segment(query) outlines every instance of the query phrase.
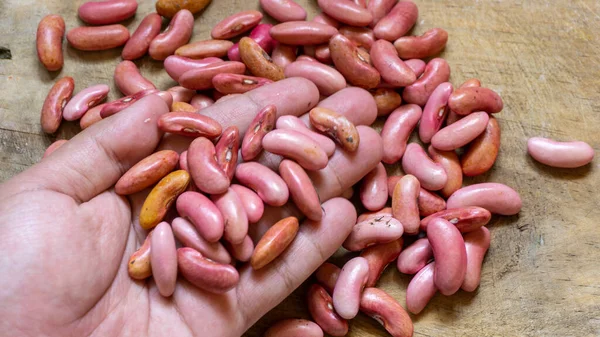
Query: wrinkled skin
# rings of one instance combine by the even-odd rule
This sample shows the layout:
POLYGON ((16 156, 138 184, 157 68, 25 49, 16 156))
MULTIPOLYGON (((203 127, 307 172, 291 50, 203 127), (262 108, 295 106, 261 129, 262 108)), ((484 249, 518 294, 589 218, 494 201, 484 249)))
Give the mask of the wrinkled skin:
MULTIPOLYGON (((339 247, 354 223, 355 218, 336 225, 303 226, 287 255, 257 273, 246 267, 240 271, 240 285, 225 295, 214 295, 201 291, 180 278, 172 298, 161 298, 153 281, 135 281, 128 276, 126 263, 129 257, 142 243, 145 234, 136 221, 147 190, 128 198, 117 196, 112 187, 122 174, 134 164, 154 151, 162 136, 155 126, 159 116, 169 111, 165 103, 155 95, 149 95, 125 110, 86 129, 40 163, 0 185, 0 288, 0 331, 9 336, 116 336, 124 335, 147 336, 238 336, 287 296, 339 247), (291 264, 292 258, 304 262, 291 264)), ((328 202, 338 208, 345 200, 335 199, 328 202)), ((345 172, 334 172, 343 177, 345 172)), ((225 115, 230 111, 218 111, 225 115)))

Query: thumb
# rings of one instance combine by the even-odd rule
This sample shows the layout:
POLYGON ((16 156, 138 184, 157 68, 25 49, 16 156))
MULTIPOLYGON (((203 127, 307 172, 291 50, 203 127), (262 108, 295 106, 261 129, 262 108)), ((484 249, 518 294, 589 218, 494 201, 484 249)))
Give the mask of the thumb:
POLYGON ((132 166, 151 153, 156 147, 162 135, 157 126, 157 119, 169 110, 166 104, 158 95, 150 95, 142 99, 123 111, 111 117, 96 123, 73 138, 49 156, 8 183, 20 191, 44 189, 51 190, 68 195, 78 202, 86 202, 109 188, 132 166))

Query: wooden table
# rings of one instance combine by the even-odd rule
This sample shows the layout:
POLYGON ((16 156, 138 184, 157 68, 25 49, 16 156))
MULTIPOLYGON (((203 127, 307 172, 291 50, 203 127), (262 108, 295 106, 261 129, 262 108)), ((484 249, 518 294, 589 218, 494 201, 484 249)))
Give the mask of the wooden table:
MULTIPOLYGON (((545 136, 563 140, 582 139, 600 151, 600 2, 593 0, 568 1, 516 0, 494 1, 449 1, 417 0, 420 12, 419 23, 412 33, 419 34, 432 27, 443 27, 451 34, 448 46, 442 55, 451 64, 453 84, 459 84, 467 78, 476 77, 502 95, 506 108, 498 115, 502 130, 502 149, 496 165, 488 174, 466 182, 492 181, 505 183, 519 191, 524 202, 523 209, 518 216, 494 218, 491 224, 492 244, 484 264, 481 287, 473 294, 461 292, 451 297, 437 295, 422 314, 414 317, 416 336, 581 336, 600 335, 600 210, 597 190, 600 186, 599 159, 584 168, 569 170, 553 169, 534 162, 526 153, 526 140, 533 136, 545 136)), ((63 14, 69 29, 81 24, 76 17, 77 7, 84 1, 36 0, 3 0, 0 4, 0 46, 10 49, 12 59, 0 59, 0 181, 10 178, 38 161, 46 147, 54 140, 73 136, 79 130, 77 124, 65 123, 54 137, 45 135, 40 130, 39 111, 48 90, 58 76, 74 76, 77 90, 99 83, 111 84, 110 100, 117 97, 112 78, 114 67, 120 60, 120 49, 101 52, 79 52, 65 45, 65 66, 60 73, 48 73, 37 61, 34 42, 37 24, 44 15, 51 13, 63 14)), ((209 38, 209 28, 228 14, 258 7, 257 1, 217 0, 196 20, 194 40, 209 38)), ((278 319, 290 317, 308 317, 304 297, 307 285, 303 286, 248 332, 246 336, 260 336, 268 325, 278 319)), ((378 284, 403 304, 406 287, 410 278, 389 267, 378 284)), ((162 89, 175 85, 163 70, 161 63, 146 58, 137 62, 143 73, 162 89)), ((351 336, 380 336, 385 334, 375 321, 360 315, 351 324, 351 336)), ((154 9, 154 1, 140 1, 137 17, 125 23, 132 32, 143 16, 154 9)), ((301 0, 311 18, 316 12, 316 0, 301 0)))

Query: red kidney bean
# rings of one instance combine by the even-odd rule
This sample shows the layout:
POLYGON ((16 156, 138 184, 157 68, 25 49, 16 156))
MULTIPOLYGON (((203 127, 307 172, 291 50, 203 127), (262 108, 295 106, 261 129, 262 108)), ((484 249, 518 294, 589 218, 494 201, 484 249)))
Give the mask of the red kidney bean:
POLYGON ((217 162, 219 164, 230 180, 232 179, 238 162, 238 154, 240 143, 240 136, 238 126, 230 126, 223 131, 221 136, 215 147, 217 162))
POLYGON ((306 19, 307 14, 305 10, 298 4, 292 0, 260 0, 260 5, 263 10, 272 17, 278 21, 282 22, 291 21, 302 21, 306 19))
MULTIPOLYGON (((433 193, 428 191, 421 187, 419 194, 418 203, 420 216, 428 216, 435 213, 446 209, 446 202, 442 198, 437 195, 433 193)), ((388 191, 391 198, 393 195, 393 191, 396 184, 402 176, 389 176, 388 179, 388 191)))
POLYGON ((138 5, 136 0, 108 0, 106 1, 98 1, 100 2, 89 1, 85 3, 78 8, 78 15, 81 20, 92 25, 106 25, 121 22, 135 15, 138 5))
MULTIPOLYGON (((318 143, 320 147, 324 150, 328 157, 331 157, 335 151, 335 143, 329 138, 325 136, 313 131, 309 129, 305 123, 299 118, 295 116, 288 115, 286 116, 282 116, 277 119, 276 124, 277 129, 292 129, 296 131, 304 134, 308 136, 313 140, 318 143)), ((254 129, 251 126, 249 129, 250 130, 254 129)))
POLYGON ((226 73, 243 74, 246 69, 244 63, 232 61, 226 61, 224 62, 212 63, 196 69, 188 70, 179 77, 179 83, 184 87, 195 90, 205 90, 213 87, 212 81, 213 77, 220 73, 226 73))
POLYGON ((448 111, 447 106, 448 99, 453 90, 452 84, 448 82, 444 82, 439 85, 432 93, 428 99, 426 104, 423 110, 423 114, 419 126, 419 137, 423 143, 430 143, 432 138, 440 129, 446 117, 448 111))
POLYGON ((215 148, 211 141, 203 137, 198 137, 190 145, 188 152, 188 163, 191 175, 198 188, 203 192, 211 194, 225 193, 230 185, 230 181, 227 175, 217 162, 216 157, 215 148))
POLYGON ((114 101, 108 103, 104 105, 100 112, 100 116, 102 119, 113 115, 119 112, 132 105, 140 99, 148 95, 157 94, 159 91, 155 89, 146 89, 148 90, 143 90, 131 95, 126 96, 114 101))
POLYGON ((420 106, 424 106, 432 93, 442 82, 447 82, 450 76, 450 68, 448 64, 444 59, 437 58, 430 61, 427 65, 424 74, 415 82, 404 89, 403 94, 404 102, 416 104, 420 106))
POLYGON ((107 85, 99 84, 87 88, 81 91, 71 98, 65 106, 63 110, 63 118, 68 121, 73 121, 79 119, 87 112, 89 108, 94 106, 106 98, 110 89, 107 85))
POLYGON ((387 180, 387 173, 385 168, 382 163, 379 163, 375 169, 374 169, 365 176, 361 185, 360 196, 361 201, 365 208, 371 211, 381 210, 385 205, 388 199, 387 180))
POLYGON ((371 13, 373 17, 373 21, 370 25, 371 27, 375 27, 379 21, 387 15, 397 3, 397 0, 369 0, 367 6, 367 10, 371 13))
POLYGON ((273 261, 282 254, 295 238, 299 228, 298 218, 292 217, 288 217, 283 219, 282 219, 269 228, 257 244, 251 258, 250 263, 254 270, 258 270, 262 268, 273 261))
POLYGON ((49 156, 55 151, 67 142, 69 140, 62 139, 64 140, 58 140, 52 143, 45 151, 42 157, 42 159, 43 159, 49 156))
POLYGON ((265 78, 237 74, 221 73, 213 77, 212 83, 216 90, 224 94, 229 94, 244 93, 259 87, 274 82, 270 80, 265 78))
MULTIPOLYGON (((410 30, 415 24, 418 17, 418 7, 411 1, 399 1, 389 12, 389 13, 379 20, 377 24, 374 28, 375 35, 378 39, 382 39, 390 41, 394 41, 400 38, 410 31, 410 30)), ((403 57, 401 54, 400 58, 423 58, 421 57, 403 57)))
POLYGON ((486 253, 490 245, 490 235, 489 230, 485 227, 480 227, 478 229, 468 233, 464 236, 466 251, 467 261, 466 273, 464 281, 461 286, 464 291, 471 292, 475 291, 480 284, 482 263, 486 253))
POLYGON ((127 96, 132 95, 143 90, 156 89, 154 84, 142 76, 137 66, 131 61, 126 60, 119 63, 116 67, 114 73, 114 80, 117 87, 123 94, 127 96))
POLYGON ((402 159, 402 167, 405 173, 414 175, 420 182, 422 187, 428 190, 434 191, 442 189, 446 185, 448 177, 442 166, 432 161, 425 152, 421 146, 415 143, 408 144, 404 155, 402 159))
POLYGON ((224 19, 215 25, 211 32, 212 39, 229 39, 245 32, 253 28, 263 19, 263 14, 255 10, 249 10, 236 13, 224 19))
POLYGON ((291 197, 295 204, 308 219, 315 221, 321 221, 323 213, 318 195, 310 179, 302 167, 298 163, 285 159, 279 164, 279 173, 281 177, 285 182, 289 190, 291 197))
POLYGON ((586 165, 592 161, 594 157, 594 149, 588 144, 582 141, 560 142, 548 138, 534 137, 529 139, 527 144, 528 152, 536 161, 549 166, 563 168, 574 168, 586 165))
POLYGON ((448 100, 448 105, 452 111, 459 115, 468 115, 475 111, 484 111, 490 113, 495 113, 500 112, 503 108, 503 102, 500 96, 491 89, 478 87, 469 87, 455 90, 448 100))
POLYGON ((433 161, 443 167, 447 175, 448 179, 446 185, 439 191, 443 196, 447 198, 454 192, 462 187, 463 177, 462 171, 459 159, 454 151, 441 151, 436 149, 430 145, 428 149, 428 152, 433 161))
POLYGON ((486 225, 491 220, 491 213, 487 210, 483 208, 475 206, 468 207, 444 210, 433 214, 422 219, 420 227, 422 231, 427 231, 427 227, 430 221, 435 218, 443 218, 456 226, 461 233, 467 233, 476 230, 481 227, 486 225))
POLYGON ((443 295, 450 296, 460 289, 465 277, 467 261, 465 246, 463 238, 461 234, 455 226, 446 220, 439 218, 434 218, 429 224, 427 228, 427 236, 432 248, 435 261, 434 276, 434 281, 436 286, 443 295))
POLYGON ((176 202, 177 210, 180 216, 187 218, 192 222, 200 235, 207 241, 212 243, 217 242, 220 240, 223 234, 224 226, 224 220, 218 208, 211 200, 200 193, 188 191, 180 195, 176 202))
POLYGON ((56 82, 50 90, 44 102, 41 112, 40 122, 43 132, 51 134, 57 131, 61 123, 63 116, 63 110, 71 96, 74 90, 74 81, 72 77, 63 77, 56 82))
POLYGON ((381 136, 384 144, 383 151, 383 157, 382 161, 387 164, 393 164, 400 160, 404 154, 406 147, 406 143, 412 132, 422 115, 422 109, 417 105, 409 104, 400 107, 392 112, 387 119, 381 132, 381 136))
POLYGON ((467 176, 475 176, 487 172, 494 164, 498 155, 500 146, 501 136, 500 126, 495 118, 490 115, 485 131, 472 141, 468 149, 461 157, 461 165, 463 174, 467 176))
POLYGON ((479 112, 473 113, 450 125, 442 129, 433 136, 431 140, 432 146, 439 150, 450 151, 466 145, 478 137, 480 134, 484 132, 489 120, 489 116, 486 112, 483 111, 479 112))
POLYGON ((384 291, 377 288, 366 288, 362 295, 360 303, 360 311, 376 320, 383 325, 387 332, 394 337, 408 337, 413 336, 413 325, 410 317, 398 302, 384 291))
POLYGON ((249 161, 257 157, 263 149, 262 145, 262 141, 265 135, 273 129, 276 120, 277 110, 274 105, 268 105, 259 111, 250 124, 242 142, 241 151, 242 157, 244 161, 249 161))
POLYGON ((214 104, 214 100, 211 98, 205 95, 201 94, 197 94, 192 97, 192 98, 190 102, 191 105, 198 110, 198 111, 208 107, 214 104))
POLYGON ((273 50, 271 57, 273 62, 285 70, 287 66, 296 60, 297 56, 297 46, 287 45, 288 44, 277 43, 273 50))
POLYGON ((380 73, 382 78, 389 84, 396 87, 402 87, 410 85, 416 81, 415 73, 397 56, 397 53, 394 47, 390 42, 383 40, 378 40, 373 45, 370 54, 374 66, 380 73))
POLYGON ((218 122, 209 117, 193 112, 170 112, 159 117, 158 122, 158 128, 162 131, 190 137, 205 137, 213 139, 219 136, 222 131, 221 127, 218 122))
POLYGON ((372 22, 373 18, 370 12, 363 7, 358 5, 351 1, 323 0, 318 0, 318 4, 324 13, 341 22, 353 26, 367 26, 372 22))
POLYGON ((342 318, 349 319, 353 319, 358 313, 362 291, 365 286, 369 276, 369 266, 367 260, 361 257, 355 257, 347 262, 342 269, 338 277, 333 293, 333 303, 335 310, 342 318))
POLYGON ((375 88, 380 82, 380 73, 371 65, 369 60, 365 59, 359 52, 358 47, 344 35, 338 34, 331 38, 329 44, 332 60, 336 67, 344 76, 348 82, 357 86, 367 89, 375 88))
POLYGON ((329 25, 317 22, 301 21, 295 21, 291 22, 286 22, 276 25, 270 29, 270 33, 273 39, 277 40, 278 42, 290 45, 314 45, 328 42, 331 37, 337 34, 338 30, 335 28, 329 25))
POLYGON ((189 43, 180 47, 175 51, 175 55, 176 55, 193 59, 202 59, 208 57, 224 57, 227 53, 229 49, 233 46, 233 42, 225 40, 214 40, 205 40, 189 43))
POLYGON ((395 260, 398 257, 402 250, 403 242, 403 238, 384 244, 372 246, 365 249, 359 255, 367 260, 369 267, 369 276, 365 287, 374 287, 388 264, 395 260))
POLYGON ((396 109, 401 105, 402 101, 401 95, 392 89, 382 88, 376 89, 371 91, 377 105, 377 112, 378 116, 385 116, 389 114, 396 109))
POLYGON ((282 178, 268 168, 256 162, 246 162, 238 165, 235 175, 239 182, 255 191, 264 202, 272 206, 278 207, 283 205, 287 202, 289 195, 289 191, 285 183, 282 178))
POLYGON ((518 213, 522 206, 522 202, 518 193, 511 188, 503 184, 497 183, 480 183, 461 188, 457 191, 447 200, 447 209, 460 208, 470 206, 478 206, 486 209, 493 213, 503 215, 513 215, 518 213))
POLYGON ((160 222, 152 232, 150 256, 153 277, 160 294, 165 297, 171 296, 175 289, 177 277, 177 261, 178 259, 175 240, 170 225, 165 222, 160 222))
POLYGON ((80 120, 80 126, 82 130, 87 128, 93 124, 103 119, 100 115, 101 110, 103 109, 106 104, 107 103, 103 103, 103 104, 98 105, 90 109, 84 114, 80 120))
POLYGON ((317 284, 313 284, 309 289, 307 298, 309 313, 310 311, 311 316, 326 333, 333 336, 345 336, 348 332, 348 325, 347 321, 339 316, 334 309, 332 297, 329 294, 323 287, 317 284))
POLYGON ((419 36, 408 36, 402 37, 395 41, 394 44, 400 57, 404 59, 420 59, 434 56, 440 53, 445 48, 448 38, 448 34, 444 29, 438 28, 434 28, 419 36))
POLYGON ((179 78, 186 72, 193 69, 197 69, 202 68, 210 64, 224 62, 220 58, 210 57, 199 60, 195 60, 175 55, 171 55, 166 58, 163 64, 167 73, 168 73, 170 77, 176 81, 179 81, 179 78))
POLYGON ((293 159, 305 169, 314 171, 322 169, 326 167, 328 162, 328 156, 320 146, 308 136, 302 133, 289 129, 278 129, 270 132, 265 135, 262 142, 263 148, 267 151, 288 158, 293 159))
POLYGON ((239 283, 239 275, 237 270, 229 264, 220 264, 204 257, 197 251, 191 248, 186 247, 177 249, 177 260, 180 271, 184 278, 197 287, 206 291, 217 294, 224 293, 234 288, 239 283))
POLYGON ((422 238, 417 240, 402 251, 398 257, 397 263, 397 267, 400 272, 406 274, 413 274, 417 273, 426 266, 429 261, 433 258, 433 251, 427 238, 422 238))
POLYGON ((248 188, 244 186, 236 184, 231 184, 231 189, 235 191, 242 203, 247 216, 250 223, 257 223, 261 218, 264 212, 264 204, 262 200, 255 192, 248 188))
POLYGON ((238 261, 243 262, 247 262, 250 260, 254 250, 254 244, 251 238, 247 234, 245 238, 240 244, 232 244, 226 241, 224 243, 227 247, 228 250, 234 258, 238 261))
POLYGON ((124 45, 130 37, 129 32, 124 25, 116 24, 114 25, 92 27, 77 27, 70 30, 67 34, 67 39, 74 48, 85 51, 95 51, 111 49, 124 45))
POLYGON ((55 71, 61 69, 64 63, 64 58, 62 50, 62 40, 65 33, 65 23, 62 17, 58 15, 47 15, 42 19, 38 25, 36 36, 36 46, 38 58, 45 68, 50 71, 55 71))
POLYGON ((285 319, 287 320, 282 320, 271 326, 265 333, 264 337, 323 337, 323 332, 321 328, 315 323, 307 320, 301 319, 285 319))
POLYGON ((181 242, 183 246, 195 249, 207 258, 219 263, 230 264, 232 260, 228 252, 220 242, 209 242, 200 235, 192 223, 185 219, 180 217, 177 217, 172 222, 172 229, 177 240, 181 242))
POLYGON ((419 180, 413 175, 407 174, 400 179, 395 186, 392 199, 392 211, 393 217, 399 221, 404 228, 404 233, 411 235, 418 234, 420 221, 418 203, 417 201, 419 196, 420 186, 419 180))
POLYGON ((120 195, 130 195, 141 191, 153 185, 158 182, 175 168, 178 162, 179 156, 176 151, 167 150, 163 150, 154 153, 143 159, 133 166, 119 179, 115 185, 115 192, 120 195))
POLYGON ((232 244, 241 244, 247 235, 248 231, 248 219, 243 204, 238 195, 233 189, 228 188, 225 193, 219 194, 212 194, 211 198, 223 216, 224 226, 224 234, 222 238, 232 244))
MULTIPOLYGON (((249 38, 253 40, 269 55, 277 43, 270 35, 270 29, 274 26, 270 24, 259 24, 250 32, 249 38)), ((229 60, 234 61, 241 61, 239 50, 239 45, 240 44, 236 43, 229 49, 227 53, 229 60)))
POLYGON ((342 246, 349 251, 358 251, 375 244, 381 244, 390 242, 399 239, 403 233, 403 226, 399 221, 389 216, 380 216, 382 217, 371 218, 356 224, 348 237, 342 246))
POLYGON ((346 87, 346 79, 336 69, 317 62, 303 61, 297 61, 288 65, 285 69, 284 73, 286 77, 303 77, 312 81, 317 87, 322 95, 329 96, 341 90, 346 87))
POLYGON ((366 50, 370 52, 372 46, 376 39, 375 39, 373 31, 370 28, 364 27, 342 26, 344 27, 339 28, 339 33, 345 36, 355 43, 357 46, 362 47, 366 50))
POLYGON ((324 262, 315 272, 315 277, 318 282, 326 289, 329 294, 333 293, 334 288, 340 273, 341 269, 335 265, 328 262, 324 262))
POLYGON ((431 262, 417 273, 413 278, 409 284, 406 291, 406 304, 409 311, 415 315, 420 313, 425 307, 437 291, 437 287, 435 286, 434 277, 435 262, 431 262))
POLYGON ((418 79, 422 74, 423 74, 426 68, 426 64, 425 61, 418 59, 409 59, 404 61, 406 65, 412 69, 418 79))
POLYGON ((138 27, 127 42, 124 47, 121 55, 124 60, 134 60, 143 57, 148 51, 151 42, 160 32, 162 20, 159 14, 154 13, 150 13, 142 20, 138 27))
POLYGON ((178 48, 188 43, 193 33, 194 19, 193 14, 188 10, 182 9, 172 18, 166 30, 162 33, 156 36, 151 42, 149 48, 149 55, 156 60, 165 60, 169 55, 173 55, 178 48))

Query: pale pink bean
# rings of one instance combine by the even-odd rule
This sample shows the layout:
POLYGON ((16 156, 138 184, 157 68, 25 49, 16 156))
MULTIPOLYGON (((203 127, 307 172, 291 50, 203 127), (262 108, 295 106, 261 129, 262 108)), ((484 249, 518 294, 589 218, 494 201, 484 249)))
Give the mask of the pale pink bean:
POLYGON ((416 104, 420 106, 424 106, 429 98, 432 92, 436 89, 438 85, 449 80, 450 74, 450 68, 448 64, 444 59, 437 58, 432 60, 428 63, 422 76, 415 82, 404 89, 402 98, 403 97, 404 102, 416 104))
POLYGON ((176 205, 179 215, 188 219, 192 222, 202 237, 209 242, 218 242, 221 238, 223 234, 224 224, 223 218, 219 210, 212 201, 201 193, 187 191, 183 193, 177 198, 176 205))
POLYGON ((235 177, 243 184, 255 191, 264 202, 272 206, 281 206, 285 204, 289 197, 289 191, 285 183, 281 177, 267 167, 255 162, 249 162, 245 163, 239 164, 235 173, 235 177))
POLYGON ((172 55, 167 57, 164 61, 163 65, 165 69, 168 74, 173 80, 178 81, 181 76, 182 75, 189 70, 201 68, 213 63, 224 62, 220 58, 212 57, 205 58, 200 60, 196 60, 176 55, 172 55))
POLYGON ((297 46, 287 45, 288 44, 277 43, 273 50, 271 57, 273 62, 274 63, 279 66, 285 70, 286 67, 297 59, 297 46))
POLYGON ((191 100, 196 94, 197 93, 193 90, 188 89, 180 86, 175 86, 168 89, 166 90, 171 94, 173 98, 173 102, 182 102, 189 103, 191 100))
POLYGON ((58 140, 52 143, 45 151, 42 157, 42 159, 43 159, 49 156, 55 151, 67 142, 69 140, 63 139, 62 140, 58 140))
POLYGON ((390 41, 394 41, 409 32, 416 22, 418 15, 418 7, 411 1, 399 1, 386 16, 381 19, 374 28, 375 35, 378 39, 382 39, 390 41))
POLYGON ((175 241, 170 225, 165 222, 160 222, 152 232, 150 257, 153 277, 160 294, 165 297, 171 296, 175 289, 177 277, 177 253, 175 241))
POLYGON ((373 21, 373 17, 367 9, 360 6, 351 1, 327 0, 318 0, 318 5, 324 13, 341 22, 353 26, 367 26, 373 21))
POLYGON ((394 43, 400 57, 404 59, 421 59, 431 57, 441 52, 445 48, 448 38, 448 34, 444 29, 438 28, 433 28, 426 32, 420 36, 407 36, 397 39, 394 43))
POLYGON ((342 318, 348 319, 352 319, 358 314, 361 295, 368 279, 369 266, 367 260, 362 257, 356 257, 347 262, 342 269, 337 280, 333 293, 333 304, 336 311, 342 318))
POLYGON ((405 233, 411 235, 418 234, 419 230, 420 221, 418 203, 418 199, 420 191, 420 184, 418 179, 409 173, 400 179, 395 186, 392 198, 392 211, 393 217, 402 223, 405 233))
POLYGON ((382 78, 389 84, 396 87, 405 87, 415 82, 417 78, 415 74, 410 67, 405 64, 398 56, 396 49, 389 41, 383 40, 378 40, 373 45, 370 52, 371 60, 374 66, 380 73, 382 78))
POLYGON ((356 224, 348 237, 343 244, 344 248, 351 251, 358 251, 375 244, 387 243, 399 239, 403 233, 403 228, 402 224, 391 216, 382 216, 375 218, 371 218, 356 224))
POLYGON ((367 174, 363 180, 360 190, 360 199, 365 208, 371 211, 376 211, 382 209, 385 205, 388 199, 387 173, 385 168, 382 163, 379 163, 376 168, 367 174))
POLYGON ((161 131, 195 138, 198 137, 206 137, 212 139, 214 139, 221 135, 222 129, 221 125, 218 122, 207 116, 201 115, 196 112, 177 111, 173 112, 167 113, 159 117, 157 124, 158 127, 161 131))
POLYGON ((427 264, 433 257, 433 251, 430 243, 427 238, 422 238, 417 240, 402 251, 398 257, 397 263, 397 267, 400 272, 406 274, 414 274, 418 272, 427 265, 427 264))
POLYGON ((482 263, 486 253, 490 245, 490 231, 485 227, 481 227, 478 229, 468 233, 464 236, 467 260, 466 275, 461 287, 464 291, 471 292, 475 291, 480 284, 482 263))
MULTIPOLYGON (((277 41, 272 38, 270 34, 270 29, 274 26, 270 24, 259 24, 250 32, 249 38, 253 40, 269 55, 277 43, 277 41)), ((239 47, 239 43, 236 43, 229 49, 227 53, 229 60, 242 62, 240 55, 239 47)))
POLYGON ((120 22, 133 16, 137 9, 137 1, 133 0, 110 0, 106 1, 97 1, 99 2, 89 1, 78 7, 78 15, 81 20, 92 25, 107 25, 120 22))
POLYGON ((321 221, 323 213, 318 195, 310 179, 302 167, 298 164, 290 160, 284 159, 279 166, 279 174, 285 182, 289 190, 291 198, 302 213, 306 215, 308 219, 315 221, 321 221))
POLYGON ((402 160, 402 167, 405 173, 414 175, 420 182, 422 187, 428 190, 433 191, 440 190, 446 185, 448 177, 442 166, 434 162, 427 154, 420 145, 411 142, 407 147, 402 160))
POLYGON ((212 84, 216 90, 224 94, 241 94, 273 82, 272 80, 265 78, 246 75, 225 73, 220 73, 212 78, 212 84))
POLYGON ((582 141, 564 142, 555 141, 551 139, 538 137, 534 137, 529 139, 527 144, 528 152, 533 158, 539 162, 549 166, 563 168, 574 168, 586 165, 592 161, 594 157, 594 149, 588 144, 582 141))
POLYGON ((518 213, 522 206, 522 202, 518 193, 511 188, 503 184, 497 183, 480 183, 461 188, 450 196, 447 201, 447 209, 462 208, 472 206, 478 206, 484 208, 493 213, 503 215, 513 215, 518 213))
POLYGON ((134 60, 143 57, 148 51, 151 41, 160 33, 162 18, 156 13, 149 13, 142 21, 125 45, 121 55, 124 60, 134 60))
POLYGON ((191 248, 186 247, 177 249, 177 263, 182 276, 195 286, 208 292, 219 294, 227 292, 235 287, 239 282, 239 273, 232 265, 218 263, 206 258, 199 252, 191 248))
POLYGON ((308 170, 320 170, 327 166, 328 160, 328 156, 320 146, 308 136, 294 130, 288 129, 278 129, 270 132, 265 135, 262 142, 263 147, 266 151, 286 157, 294 160, 304 168, 308 170))
POLYGON ((459 290, 465 278, 467 263, 467 259, 465 245, 462 235, 454 225, 444 219, 436 218, 428 226, 427 236, 432 248, 435 261, 434 276, 434 281, 436 286, 443 295, 450 296, 459 290))
POLYGON ((106 98, 110 89, 107 85, 102 84, 89 87, 81 91, 71 98, 63 109, 63 118, 68 121, 73 121, 79 119, 87 112, 89 108, 93 107, 106 98))
POLYGON ((311 21, 320 23, 328 25, 333 27, 337 29, 339 29, 341 25, 341 23, 328 15, 324 13, 320 13, 320 14, 314 17, 311 21))
POLYGON ((199 111, 200 110, 208 107, 214 104, 214 100, 210 97, 203 94, 197 94, 192 97, 192 98, 190 102, 191 105, 199 111))
POLYGON ((214 39, 229 39, 245 32, 255 27, 263 18, 263 14, 255 10, 248 10, 246 11, 242 11, 225 18, 214 26, 211 32, 211 37, 214 39))
POLYGON ((377 23, 389 13, 396 4, 398 0, 369 0, 367 7, 367 10, 371 13, 373 17, 373 21, 370 25, 371 27, 375 27, 377 23))
POLYGON ((227 175, 219 165, 216 160, 216 154, 214 145, 211 141, 203 137, 198 137, 191 144, 188 151, 188 163, 191 175, 198 188, 205 193, 214 194, 222 193, 226 192, 230 184, 230 181, 227 175))
POLYGON ((165 60, 170 55, 174 54, 175 50, 189 42, 193 32, 194 22, 193 14, 188 9, 182 9, 177 12, 170 22, 169 25, 165 31, 154 38, 150 44, 149 49, 149 55, 156 60, 165 60))
POLYGON ((338 33, 338 29, 323 23, 306 21, 291 21, 276 25, 270 29, 270 33, 273 38, 279 42, 290 45, 313 45, 327 43, 331 37, 338 33))
POLYGON ((143 90, 156 89, 154 84, 142 76, 137 66, 131 61, 126 60, 121 62, 116 66, 113 77, 114 77, 114 81, 118 89, 126 96, 132 95, 143 90))
POLYGON ((265 333, 264 337, 323 337, 323 332, 321 328, 315 323, 311 321, 302 319, 285 319, 287 320, 282 320, 271 326, 265 333))
POLYGON ((346 80, 336 69, 317 62, 301 61, 297 61, 290 64, 286 67, 284 72, 286 77, 302 77, 311 80, 317 87, 322 95, 327 96, 331 95, 345 88, 346 86, 346 80))
POLYGON ((230 187, 236 192, 242 203, 247 216, 250 223, 255 223, 259 221, 262 216, 264 212, 264 204, 262 200, 255 192, 248 188, 244 186, 236 184, 232 184, 230 187))
POLYGON ((382 161, 387 164, 393 164, 400 160, 404 154, 407 144, 406 144, 413 130, 416 126, 422 114, 422 109, 417 105, 410 104, 399 107, 390 114, 385 123, 381 132, 381 136, 384 145, 383 150, 383 157, 382 161))
POLYGON ((241 262, 247 262, 251 259, 254 249, 254 244, 251 238, 247 234, 242 243, 236 244, 232 244, 226 241, 225 242, 227 249, 233 258, 241 262))
MULTIPOLYGON (((370 125, 377 119, 377 106, 373 97, 368 91, 357 87, 350 87, 341 90, 325 99, 320 102, 316 107, 326 108, 332 110, 345 117, 356 126, 361 125, 370 125)), ((310 125, 309 120, 309 113, 300 118, 308 125, 310 125)))
POLYGON ((278 21, 282 22, 291 21, 302 21, 306 19, 307 14, 305 10, 298 4, 292 0, 259 0, 261 7, 265 12, 278 21))
POLYGON ((434 277, 435 262, 432 262, 420 270, 413 278, 409 284, 406 291, 406 304, 408 311, 416 315, 420 313, 426 306, 437 291, 437 287, 435 286, 434 277))
POLYGON ((198 90, 204 90, 213 88, 212 80, 217 74, 224 73, 242 74, 245 72, 246 68, 245 64, 241 62, 231 61, 226 61, 224 62, 213 63, 203 67, 187 71, 180 76, 178 82, 179 80, 180 85, 189 89, 198 90))
POLYGON ((440 130, 432 137, 431 142, 432 146, 443 151, 451 151, 466 145, 475 139, 485 130, 489 120, 489 115, 485 112, 479 112, 473 113, 450 125, 440 130))
POLYGON ((118 24, 112 24, 114 25, 93 26, 95 27, 83 26, 74 28, 68 31, 66 36, 71 46, 78 50, 91 51, 106 50, 118 47, 124 45, 130 37, 129 32, 125 26, 118 24))
POLYGON ((246 238, 248 231, 248 219, 243 204, 238 195, 233 189, 228 188, 226 192, 222 194, 214 194, 210 196, 216 206, 220 211, 223 217, 224 223, 224 234, 222 238, 232 244, 240 244, 246 238))
POLYGON ((231 257, 223 245, 219 242, 210 243, 203 238, 198 232, 192 223, 185 219, 180 217, 177 217, 172 222, 172 229, 174 234, 177 239, 183 246, 192 248, 198 251, 203 255, 212 260, 219 263, 228 264, 232 261, 231 257))
POLYGON ((406 65, 412 69, 418 79, 422 74, 423 74, 426 68, 426 62, 420 59, 410 59, 404 61, 406 65))
POLYGON ((432 93, 427 102, 424 108, 419 127, 419 137, 423 143, 430 143, 432 138, 440 129, 447 115, 447 103, 449 97, 453 91, 453 85, 449 82, 444 82, 437 87, 432 93))
POLYGON ((305 123, 299 118, 295 116, 288 115, 286 116, 282 116, 277 119, 276 126, 277 129, 292 129, 297 132, 305 134, 318 144, 324 150, 329 158, 335 151, 336 146, 334 142, 329 138, 325 136, 313 131, 309 129, 305 123))

